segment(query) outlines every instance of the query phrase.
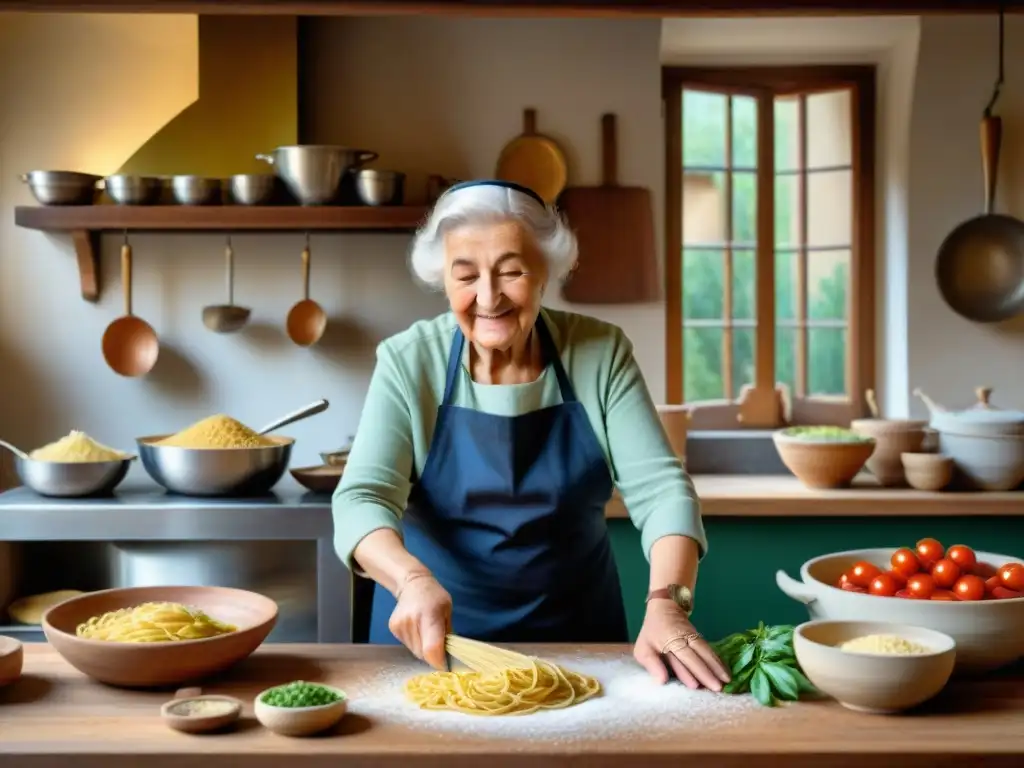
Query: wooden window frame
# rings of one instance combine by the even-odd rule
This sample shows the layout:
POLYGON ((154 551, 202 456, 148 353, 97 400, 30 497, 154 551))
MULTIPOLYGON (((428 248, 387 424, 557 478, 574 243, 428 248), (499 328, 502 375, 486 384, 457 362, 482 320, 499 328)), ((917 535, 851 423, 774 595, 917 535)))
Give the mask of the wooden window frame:
MULTIPOLYGON (((791 424, 832 424, 844 426, 867 412, 867 391, 875 386, 875 240, 876 74, 874 66, 839 66, 703 68, 665 67, 662 72, 666 146, 665 270, 666 282, 666 402, 691 405, 690 429, 774 428, 791 424), (853 181, 850 282, 847 306, 846 396, 808 396, 775 382, 774 108, 764 109, 777 96, 833 91, 840 88, 851 89, 851 168, 853 181), (754 385, 744 386, 736 400, 697 401, 687 404, 684 397, 682 254, 683 180, 682 93, 686 87, 728 94, 758 97, 755 320, 756 326, 754 385)), ((806 236, 798 249, 801 277, 797 287, 799 350, 806 350, 806 236)), ((806 379, 806 362, 797 351, 798 381, 806 379)), ((723 317, 723 328, 731 326, 731 318, 723 317)), ((724 364, 732 366, 730 349, 724 364)), ((728 331, 723 331, 723 344, 728 344, 728 331)), ((806 174, 801 174, 802 187, 806 187, 806 174)))

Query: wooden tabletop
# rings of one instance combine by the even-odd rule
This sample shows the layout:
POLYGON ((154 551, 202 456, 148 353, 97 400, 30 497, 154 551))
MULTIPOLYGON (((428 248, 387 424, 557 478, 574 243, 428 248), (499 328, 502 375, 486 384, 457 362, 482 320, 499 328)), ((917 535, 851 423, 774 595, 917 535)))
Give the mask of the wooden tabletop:
MULTIPOLYGON (((0 691, 0 764, 28 768, 115 768, 131 766, 174 768, 244 765, 248 768, 279 765, 388 768, 415 762, 415 766, 511 768, 562 766, 679 766, 683 756, 702 768, 742 768, 782 765, 792 768, 859 768, 869 760, 873 768, 919 766, 1019 766, 1024 764, 1024 670, 1019 669, 980 681, 953 682, 941 696, 916 714, 875 716, 852 713, 831 702, 806 702, 775 709, 759 708, 746 696, 723 702, 654 687, 649 695, 679 694, 692 704, 675 708, 655 707, 645 726, 628 733, 587 723, 589 718, 615 711, 585 703, 572 715, 578 724, 561 732, 536 719, 535 738, 528 738, 527 718, 505 718, 490 735, 478 718, 452 715, 458 727, 412 725, 418 715, 437 718, 400 702, 400 679, 420 669, 403 649, 352 645, 268 645, 220 679, 203 685, 203 692, 234 695, 246 702, 243 718, 233 732, 191 737, 166 728, 157 712, 170 693, 119 690, 94 683, 68 666, 47 644, 26 645, 23 679, 0 691), (318 680, 348 690, 353 710, 334 731, 316 738, 290 739, 266 731, 252 718, 252 698, 264 688, 294 679, 318 680), (391 669, 392 691, 371 682, 391 669), (373 686, 387 700, 374 708, 369 700, 373 686), (696 701, 704 701, 705 711, 698 716, 696 701)), ((585 649, 551 646, 532 650, 547 657, 608 658, 630 673, 627 647, 596 646, 585 649)), ((619 706, 623 722, 632 717, 625 699, 619 706)), ((634 696, 634 707, 646 707, 634 696)))

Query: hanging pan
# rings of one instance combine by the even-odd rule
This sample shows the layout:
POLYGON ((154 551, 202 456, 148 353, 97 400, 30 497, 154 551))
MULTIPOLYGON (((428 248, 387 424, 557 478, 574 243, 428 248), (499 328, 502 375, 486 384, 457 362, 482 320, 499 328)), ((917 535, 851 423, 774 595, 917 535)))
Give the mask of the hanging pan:
POLYGON ((567 184, 567 164, 563 151, 554 140, 536 132, 536 110, 527 107, 523 114, 523 133, 505 146, 499 157, 495 173, 496 178, 517 183, 534 190, 548 205, 553 204, 567 184))
POLYGON ((936 263, 936 277, 940 293, 945 301, 956 313, 969 320, 982 323, 996 323, 1024 313, 1024 222, 1012 216, 993 212, 995 199, 1002 130, 1001 118, 992 114, 1003 82, 1004 17, 1000 11, 999 22, 999 75, 991 100, 985 109, 980 129, 981 149, 985 187, 985 212, 962 223, 949 234, 940 247, 936 263))

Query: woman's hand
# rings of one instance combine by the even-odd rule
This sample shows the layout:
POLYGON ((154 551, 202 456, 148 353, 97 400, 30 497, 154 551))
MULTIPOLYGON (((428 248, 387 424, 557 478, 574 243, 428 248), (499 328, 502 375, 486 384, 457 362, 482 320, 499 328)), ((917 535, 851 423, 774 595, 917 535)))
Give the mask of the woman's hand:
POLYGON ((668 681, 668 667, 681 682, 691 689, 706 688, 718 692, 731 678, 730 673, 707 642, 696 630, 680 607, 673 601, 666 599, 655 599, 648 602, 644 621, 634 648, 634 657, 660 684, 668 681))
POLYGON ((397 594, 396 607, 389 618, 389 629, 414 655, 437 669, 446 669, 445 639, 450 627, 452 601, 449 594, 430 573, 417 573, 405 579, 397 594))

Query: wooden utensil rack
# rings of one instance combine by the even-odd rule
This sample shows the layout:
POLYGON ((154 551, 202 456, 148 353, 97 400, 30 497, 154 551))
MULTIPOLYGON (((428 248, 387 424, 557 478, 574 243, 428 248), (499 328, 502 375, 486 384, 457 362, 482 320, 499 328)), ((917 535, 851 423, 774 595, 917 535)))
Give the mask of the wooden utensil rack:
POLYGON ((368 207, 356 206, 333 206, 311 207, 288 206, 139 206, 92 205, 88 206, 24 206, 15 208, 15 224, 20 227, 50 232, 70 233, 76 251, 82 299, 96 303, 102 293, 99 265, 100 238, 103 232, 130 233, 153 232, 310 232, 411 233, 421 224, 428 210, 421 206, 368 207))

